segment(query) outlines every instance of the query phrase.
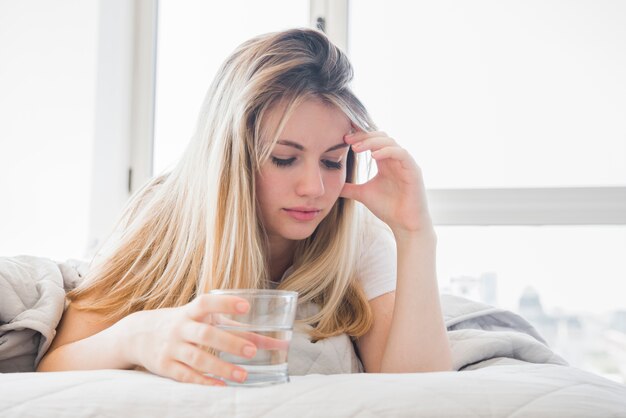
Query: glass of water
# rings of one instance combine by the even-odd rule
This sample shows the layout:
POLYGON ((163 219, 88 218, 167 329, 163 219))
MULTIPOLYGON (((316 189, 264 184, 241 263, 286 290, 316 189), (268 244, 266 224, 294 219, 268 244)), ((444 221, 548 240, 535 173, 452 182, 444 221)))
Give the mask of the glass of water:
POLYGON ((241 383, 229 380, 225 381, 229 386, 262 386, 289 382, 288 371, 288 354, 296 312, 298 293, 290 291, 263 289, 239 289, 235 290, 211 290, 211 294, 231 295, 243 298, 249 302, 250 308, 245 314, 223 314, 213 315, 214 326, 246 339, 253 343, 257 348, 256 355, 252 358, 240 357, 230 353, 217 351, 216 355, 224 361, 235 364, 245 369, 248 373, 246 381, 241 383))

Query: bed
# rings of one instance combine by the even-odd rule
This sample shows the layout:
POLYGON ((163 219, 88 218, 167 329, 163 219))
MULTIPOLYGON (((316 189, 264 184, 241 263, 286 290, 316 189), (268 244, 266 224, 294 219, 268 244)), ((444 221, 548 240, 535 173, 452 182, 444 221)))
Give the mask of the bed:
POLYGON ((442 295, 442 306, 452 350, 455 371, 434 373, 378 374, 359 373, 361 366, 349 337, 338 336, 312 344, 303 329, 294 334, 289 357, 290 383, 260 388, 212 387, 180 383, 142 371, 110 370, 34 373, 34 365, 47 349, 61 314, 64 291, 80 279, 82 265, 75 263, 59 263, 36 257, 0 258, 0 372, 0 417, 99 416, 149 416, 172 417, 201 416, 266 417, 427 416, 456 417, 626 417, 626 386, 571 366, 551 350, 528 322, 512 312, 455 296, 442 295), (61 308, 54 300, 61 298, 61 308))

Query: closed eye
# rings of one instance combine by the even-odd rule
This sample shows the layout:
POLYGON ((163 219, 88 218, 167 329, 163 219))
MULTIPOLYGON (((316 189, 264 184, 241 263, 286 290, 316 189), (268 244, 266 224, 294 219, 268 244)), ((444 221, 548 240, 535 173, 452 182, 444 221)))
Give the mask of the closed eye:
POLYGON ((280 159, 275 157, 271 157, 273 163, 278 166, 289 166, 295 161, 295 157, 294 157, 287 159, 280 159))
POLYGON ((340 161, 338 162, 327 160, 323 160, 324 165, 328 168, 331 169, 337 169, 337 170, 342 168, 342 164, 340 161))
MULTIPOLYGON (((286 159, 277 158, 272 156, 271 159, 273 164, 280 167, 286 167, 292 165, 296 159, 295 157, 290 158, 286 159)), ((343 166, 340 160, 339 162, 328 160, 322 160, 322 162, 326 168, 334 170, 340 170, 343 166)))

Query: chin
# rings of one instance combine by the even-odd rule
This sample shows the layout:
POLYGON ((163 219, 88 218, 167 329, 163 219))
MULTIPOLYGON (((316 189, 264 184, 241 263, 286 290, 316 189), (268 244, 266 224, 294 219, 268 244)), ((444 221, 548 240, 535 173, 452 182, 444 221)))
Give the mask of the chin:
POLYGON ((288 234, 283 234, 283 237, 289 240, 298 241, 306 239, 312 235, 314 231, 313 229, 312 231, 305 233, 306 232, 298 233, 293 232, 288 234))
POLYGON ((286 230, 282 231, 281 236, 289 240, 295 240, 293 241, 303 240, 311 236, 316 229, 318 225, 313 226, 296 228, 290 228, 286 230))

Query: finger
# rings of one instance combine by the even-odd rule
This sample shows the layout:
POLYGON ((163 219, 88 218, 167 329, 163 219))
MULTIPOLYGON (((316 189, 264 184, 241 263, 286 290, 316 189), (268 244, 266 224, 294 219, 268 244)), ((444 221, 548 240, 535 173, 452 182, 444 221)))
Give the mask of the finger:
POLYGON ((247 378, 247 374, 246 370, 231 363, 224 361, 193 344, 183 343, 178 345, 174 352, 174 359, 184 364, 197 371, 206 373, 229 380, 243 382, 247 378))
POLYGON ((243 330, 240 331, 236 328, 246 327, 250 327, 250 324, 238 322, 224 316, 220 316, 213 324, 213 326, 221 330, 220 325, 228 325, 228 333, 238 336, 254 344, 258 349, 262 348, 269 349, 284 349, 288 348, 288 343, 285 344, 284 340, 261 335, 254 332, 243 331, 243 330))
POLYGON ((230 330, 228 331, 254 344, 257 349, 274 350, 288 350, 289 346, 289 340, 285 338, 274 338, 267 336, 265 336, 252 332, 230 330))
POLYGON ((361 201, 361 192, 360 185, 358 185, 350 183, 345 183, 343 188, 340 193, 340 197, 357 200, 357 201, 361 201))
POLYGON ((210 324, 216 325, 220 325, 236 327, 248 327, 252 325, 250 324, 234 320, 227 315, 213 314, 213 319, 214 321, 210 324))
POLYGON ((384 160, 391 159, 401 162, 403 168, 417 168, 417 165, 410 154, 404 149, 400 147, 386 147, 373 152, 371 154, 373 159, 377 162, 384 160))
POLYGON ((168 365, 168 367, 164 375, 165 376, 174 380, 185 383, 191 383, 212 386, 226 386, 226 383, 220 380, 203 374, 183 363, 176 361, 171 361, 168 365))
POLYGON ((370 137, 390 137, 387 133, 383 131, 374 131, 368 132, 361 130, 359 130, 354 133, 345 136, 344 138, 345 142, 350 144, 361 140, 370 137))
POLYGON ((352 130, 351 134, 359 132, 365 132, 364 129, 363 129, 356 124, 356 123, 352 121, 350 122, 352 129, 352 130))
POLYGON ((384 147, 398 147, 398 146, 394 139, 387 137, 370 137, 352 144, 351 146, 354 152, 361 152, 369 150, 371 151, 375 151, 384 147))
POLYGON ((187 305, 185 310, 188 317, 197 321, 201 321, 206 319, 206 317, 213 313, 229 313, 234 314, 247 312, 249 305, 248 301, 243 298, 227 295, 222 295, 202 294, 187 305))
POLYGON ((187 342, 203 346, 213 347, 217 350, 227 352, 242 357, 251 358, 255 356, 258 348, 247 339, 238 336, 231 333, 210 325, 192 321, 188 321, 180 327, 180 335, 187 342))

